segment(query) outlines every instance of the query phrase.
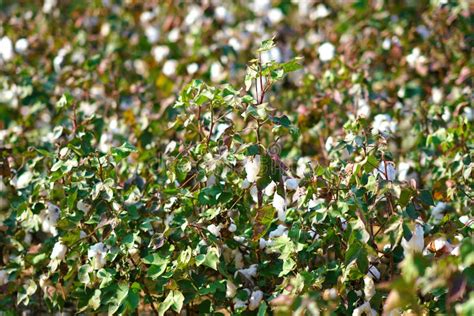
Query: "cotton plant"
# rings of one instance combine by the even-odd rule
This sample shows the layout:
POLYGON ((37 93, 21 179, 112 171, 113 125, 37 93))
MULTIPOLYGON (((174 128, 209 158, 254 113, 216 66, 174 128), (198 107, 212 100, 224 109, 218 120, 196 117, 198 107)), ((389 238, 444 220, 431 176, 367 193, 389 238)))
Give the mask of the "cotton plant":
POLYGON ((0 31, 0 101, 2 112, 0 139, 0 242, 3 253, 0 274, 0 313, 14 310, 50 314, 60 312, 126 314, 316 314, 392 315, 406 313, 471 314, 469 297, 470 237, 472 230, 472 139, 468 52, 465 48, 468 11, 463 3, 438 3, 400 15, 404 8, 354 7, 328 2, 316 4, 303 1, 282 6, 270 1, 209 5, 183 4, 178 11, 160 4, 143 5, 128 1, 70 8, 58 1, 46 1, 26 12, 22 6, 6 5, 9 14, 0 31), (423 24, 411 21, 423 14, 423 24))

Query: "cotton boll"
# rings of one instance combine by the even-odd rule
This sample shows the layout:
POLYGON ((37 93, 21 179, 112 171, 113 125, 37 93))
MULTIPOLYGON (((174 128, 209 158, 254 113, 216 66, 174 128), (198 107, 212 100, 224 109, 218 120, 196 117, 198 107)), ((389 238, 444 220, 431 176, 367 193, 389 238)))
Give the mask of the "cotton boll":
POLYGON ((324 42, 318 49, 319 58, 322 62, 326 62, 329 61, 333 59, 335 55, 335 46, 328 42, 324 42))
POLYGON ((8 283, 8 272, 5 270, 0 270, 0 286, 2 286, 8 283))
POLYGON ((263 249, 267 246, 267 242, 264 238, 260 238, 259 243, 259 249, 263 249))
POLYGON ((286 219, 286 203, 285 199, 276 192, 275 193, 273 199, 272 205, 277 211, 279 220, 284 222, 286 219))
POLYGON ((236 295, 237 291, 237 287, 232 281, 228 280, 226 282, 226 297, 228 298, 232 298, 236 295))
POLYGON ((256 185, 253 185, 250 189, 250 194, 252 198, 255 203, 258 203, 258 189, 256 185))
POLYGON ((392 133, 396 132, 397 125, 388 114, 377 114, 374 118, 374 119, 372 123, 372 133, 375 134, 379 133, 383 136, 386 137, 392 133))
POLYGON ((60 212, 59 207, 53 204, 48 202, 48 206, 46 210, 43 210, 40 214, 40 218, 42 221, 42 230, 43 232, 52 234, 53 236, 57 235, 57 233, 56 224, 59 218, 60 214, 60 212))
POLYGON ((446 203, 442 202, 438 202, 433 208, 431 211, 431 216, 433 219, 435 223, 439 223, 442 219, 446 210, 448 205, 446 203))
POLYGON ((440 104, 442 102, 443 98, 443 91, 439 88, 433 88, 432 91, 432 99, 435 104, 440 104))
POLYGON ((261 60, 262 64, 265 64, 272 61, 278 62, 282 62, 283 59, 281 51, 278 47, 274 47, 270 49, 270 50, 262 52, 261 55, 261 60))
POLYGON ((77 209, 85 213, 86 213, 90 210, 91 206, 83 201, 84 200, 79 200, 81 201, 78 201, 77 205, 77 209))
POLYGON ((210 73, 211 81, 217 83, 218 83, 225 79, 226 75, 226 72, 222 65, 218 62, 213 62, 210 68, 210 73))
POLYGON ((153 47, 151 52, 153 57, 157 63, 159 63, 163 61, 168 55, 170 51, 169 47, 164 45, 161 45, 153 47))
POLYGON ((269 233, 269 238, 276 238, 285 235, 287 235, 288 228, 285 226, 280 224, 277 228, 269 233))
POLYGON ((195 6, 191 6, 190 9, 187 14, 184 21, 185 25, 190 26, 197 22, 200 17, 201 17, 203 12, 199 6, 193 5, 195 6))
POLYGON ((263 298, 263 292, 259 290, 255 291, 253 291, 250 297, 248 307, 250 311, 252 311, 258 308, 263 298))
POLYGON ((382 47, 385 50, 389 50, 391 47, 391 43, 392 45, 390 38, 386 38, 383 40, 382 47))
POLYGON ((370 115, 371 111, 369 103, 363 98, 357 98, 357 116, 359 117, 363 117, 368 118, 370 115))
POLYGON ((189 75, 192 75, 198 71, 199 67, 200 66, 196 63, 192 63, 192 64, 187 65, 186 69, 189 75))
POLYGON ((468 121, 473 121, 474 119, 474 111, 472 107, 465 107, 463 111, 463 113, 465 117, 468 121))
POLYGON ((364 292, 365 298, 368 302, 375 294, 375 287, 373 279, 371 277, 365 276, 364 279, 364 292))
POLYGON ((404 256, 406 256, 410 253, 420 253, 423 251, 424 247, 424 234, 423 227, 421 224, 417 223, 415 226, 415 230, 410 240, 408 242, 404 237, 401 243, 402 246, 404 250, 404 256))
POLYGON ((251 280, 257 275, 257 269, 258 265, 256 264, 252 264, 252 265, 245 269, 240 269, 236 271, 235 276, 236 277, 240 274, 244 276, 246 279, 251 280))
POLYGON ((463 225, 468 226, 474 226, 474 219, 471 219, 469 216, 465 215, 460 217, 459 216, 459 220, 463 225))
POLYGON ((237 226, 233 223, 231 223, 228 228, 229 232, 235 232, 237 230, 237 226))
POLYGON ((394 181, 396 178, 396 173, 397 173, 394 162, 389 161, 381 161, 377 169, 376 169, 374 173, 376 176, 380 175, 382 179, 390 181, 394 181))
POLYGON ((235 268, 238 269, 242 269, 244 266, 244 259, 242 254, 239 249, 234 249, 232 252, 233 257, 234 261, 235 268))
POLYGON ((160 29, 156 26, 151 25, 147 25, 145 28, 145 36, 146 36, 149 43, 152 44, 157 43, 160 37, 160 29))
POLYGON ((20 54, 25 54, 27 51, 29 44, 28 45, 28 40, 25 38, 21 38, 17 40, 15 44, 15 50, 20 54))
POLYGON ((246 309, 247 307, 247 301, 243 301, 238 298, 234 298, 234 309, 237 310, 242 309, 246 309))
POLYGON ((24 171, 20 176, 16 176, 11 180, 11 184, 18 190, 19 190, 23 189, 27 187, 31 181, 33 177, 33 173, 29 171, 24 171))
POLYGON ((380 272, 375 266, 371 265, 369 269, 368 277, 369 276, 375 278, 377 280, 379 280, 381 275, 380 272))
POLYGON ((43 4, 42 11, 46 14, 51 13, 53 9, 57 6, 57 0, 45 0, 43 4))
POLYGON ((220 233, 221 227, 219 226, 214 225, 216 224, 211 224, 207 226, 207 230, 215 236, 218 237, 220 237, 220 233))
POLYGON ((250 6, 255 13, 257 15, 261 16, 263 15, 271 9, 271 0, 254 0, 251 4, 250 6))
POLYGON ((274 193, 276 187, 276 183, 273 181, 271 183, 266 186, 264 190, 264 194, 267 196, 272 196, 274 193))
POLYGON ((176 43, 179 40, 180 36, 180 32, 178 28, 176 28, 172 30, 168 33, 168 41, 172 43, 176 43))
POLYGON ((251 183, 255 182, 257 180, 259 172, 260 172, 260 155, 257 155, 253 157, 248 157, 246 161, 244 166, 246 173, 246 179, 251 183))
POLYGON ((241 188, 245 190, 246 189, 248 189, 251 185, 251 183, 246 179, 245 179, 242 181, 241 188))
POLYGON ((442 118, 445 122, 449 122, 451 118, 451 113, 448 107, 445 107, 443 113, 441 117, 442 117, 442 118))
POLYGON ((312 20, 314 20, 327 17, 330 13, 330 12, 324 4, 320 3, 312 13, 311 11, 310 18, 312 20))
POLYGON ((398 180, 401 181, 407 181, 408 172, 411 166, 409 163, 405 162, 401 161, 403 162, 399 162, 397 170, 398 176, 398 180))
POLYGON ((88 258, 92 261, 93 269, 98 270, 104 267, 106 263, 106 260, 107 250, 105 246, 102 242, 99 242, 89 248, 88 253, 88 258))
POLYGON ((178 62, 175 60, 167 60, 164 64, 162 69, 163 73, 164 74, 169 77, 172 77, 176 75, 177 65, 178 67, 178 62))
POLYGON ((271 23, 273 24, 277 24, 283 20, 284 19, 284 15, 282 11, 278 8, 273 8, 268 11, 267 16, 271 23))
POLYGON ((299 184, 299 180, 293 178, 289 178, 285 180, 285 186, 287 190, 292 191, 296 190, 297 189, 299 184))
POLYGON ((59 241, 57 242, 56 242, 53 248, 52 252, 50 256, 51 259, 56 259, 61 260, 65 259, 65 256, 67 251, 67 247, 60 241, 59 241))
POLYGON ((369 302, 365 302, 365 303, 353 310, 352 316, 360 316, 364 315, 369 316, 376 316, 377 314, 377 312, 373 309, 372 309, 370 304, 369 302))

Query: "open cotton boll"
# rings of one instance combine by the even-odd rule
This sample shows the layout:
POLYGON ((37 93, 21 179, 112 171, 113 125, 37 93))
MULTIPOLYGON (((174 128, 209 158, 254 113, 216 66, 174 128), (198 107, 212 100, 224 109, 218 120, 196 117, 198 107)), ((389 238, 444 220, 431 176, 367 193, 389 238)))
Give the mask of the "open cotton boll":
POLYGON ((272 196, 274 193, 276 187, 276 183, 274 181, 270 181, 272 182, 266 186, 264 190, 264 194, 267 196, 272 196))
POLYGON ((316 9, 311 12, 310 15, 310 19, 312 20, 316 20, 318 19, 327 17, 330 13, 330 12, 324 4, 320 3, 316 8, 316 9))
POLYGON ((408 242, 404 237, 401 243, 402 246, 404 250, 404 256, 406 256, 410 253, 420 253, 423 251, 424 247, 424 233, 422 224, 416 223, 415 228, 415 230, 410 240, 408 242))
POLYGON ((58 235, 57 234, 56 224, 59 218, 60 214, 60 212, 59 207, 49 202, 48 203, 47 209, 42 211, 40 214, 40 218, 42 221, 42 230, 43 232, 52 234, 54 236, 58 235))
POLYGON ((381 275, 380 272, 375 266, 372 265, 369 267, 369 271, 368 276, 375 278, 377 280, 379 280, 381 275))
POLYGON ((357 116, 359 117, 363 117, 367 118, 370 116, 371 110, 369 103, 363 98, 357 98, 357 116))
POLYGON ((0 270, 0 286, 4 285, 8 283, 8 272, 5 270, 0 270))
POLYGON ((235 223, 231 223, 228 228, 229 231, 231 232, 235 232, 237 229, 237 225, 236 227, 235 223))
POLYGON ((448 205, 446 203, 442 202, 438 202, 433 208, 431 211, 431 216, 433 219, 435 223, 439 223, 442 219, 446 210, 448 205))
POLYGON ((11 40, 6 36, 5 36, 0 39, 0 58, 1 60, 8 61, 12 59, 14 55, 13 44, 11 40))
POLYGON ((94 270, 98 270, 105 266, 106 262, 107 249, 106 249, 105 245, 101 242, 99 242, 89 248, 88 253, 88 257, 92 262, 94 270))
POLYGON ((258 190, 256 185, 253 185, 250 189, 250 194, 252 198, 255 203, 258 203, 258 190))
POLYGON ((443 98, 443 93, 442 89, 436 87, 432 89, 432 99, 435 104, 440 104, 442 102, 443 98))
POLYGON ((226 282, 226 297, 228 298, 232 298, 236 295, 237 291, 237 287, 232 281, 228 280, 226 282))
POLYGON ((250 182, 246 179, 244 179, 241 185, 241 188, 244 189, 248 189, 250 187, 251 183, 252 182, 250 182))
POLYGON ((376 176, 380 175, 382 179, 390 181, 394 181, 396 177, 396 173, 397 173, 394 162, 389 161, 381 161, 378 167, 374 172, 376 176))
POLYGON ((284 15, 280 8, 273 8, 268 11, 267 16, 271 23, 273 24, 277 24, 283 20, 284 19, 284 15))
POLYGON ((258 265, 257 264, 253 264, 248 267, 249 268, 236 270, 235 277, 240 274, 244 276, 246 279, 251 280, 257 275, 257 269, 258 265))
POLYGON ((263 249, 267 246, 267 242, 264 238, 260 238, 259 243, 259 249, 263 249))
POLYGON ((285 180, 285 186, 287 190, 292 191, 297 189, 299 184, 299 180, 293 178, 289 178, 285 180))
POLYGON ((328 42, 324 42, 318 49, 319 58, 322 62, 326 62, 329 61, 333 59, 335 55, 335 46, 328 42))
POLYGON ((247 301, 240 300, 240 299, 236 297, 233 301, 234 301, 234 308, 235 310, 242 309, 246 309, 247 307, 247 301))
POLYGON ((275 193, 273 199, 272 205, 277 211, 279 220, 284 222, 286 219, 286 203, 285 199, 276 192, 275 193))
POLYGON ((253 291, 250 297, 248 307, 250 311, 252 311, 258 308, 263 298, 263 292, 259 290, 255 291, 253 291))
POLYGON ((269 238, 276 238, 285 235, 287 235, 288 228, 285 226, 280 224, 277 228, 269 233, 269 238))
POLYGON ((81 201, 78 201, 77 205, 77 209, 81 211, 86 213, 87 212, 90 210, 91 206, 83 201, 84 200, 79 200, 81 201))
POLYGON ((186 69, 189 75, 193 75, 195 73, 199 70, 199 65, 196 63, 192 63, 188 65, 187 65, 186 69))
POLYGON ((257 180, 259 172, 260 172, 260 155, 256 155, 256 156, 247 158, 244 166, 246 173, 246 179, 251 183, 255 182, 257 180))
POLYGON ((372 123, 372 133, 375 134, 379 133, 380 134, 385 137, 389 136, 390 134, 395 132, 397 126, 396 122, 392 120, 391 116, 387 114, 377 114, 374 118, 373 122, 372 123))
POLYGON ((16 176, 11 180, 11 184, 19 190, 27 187, 31 181, 33 177, 33 173, 29 171, 24 171, 20 176, 16 176))
POLYGON ((376 316, 377 314, 377 312, 373 309, 372 309, 370 304, 369 302, 365 302, 365 303, 353 310, 352 316, 360 316, 364 315, 369 316, 376 316))
POLYGON ((56 242, 53 248, 52 252, 50 256, 50 259, 57 259, 61 260, 65 259, 65 256, 67 251, 67 247, 60 241, 59 241, 57 242, 56 242))
POLYGON ((223 66, 218 62, 213 62, 210 68, 210 73, 211 81, 217 83, 221 82, 222 81, 226 78, 226 72, 223 66))
POLYGON ((207 226, 207 230, 215 236, 218 237, 220 237, 221 233, 220 235, 221 226, 220 225, 218 226, 214 224, 211 224, 207 226))
POLYGON ((171 77, 175 75, 177 70, 178 62, 175 60, 168 60, 164 63, 162 71, 166 76, 171 77))
POLYGON ((152 48, 152 52, 151 52, 153 57, 157 63, 161 63, 168 55, 170 51, 169 47, 164 45, 159 45, 161 46, 156 46, 152 48))
POLYGON ((364 279, 364 292, 365 298, 368 302, 375 294, 375 286, 374 282, 372 278, 368 276, 365 276, 364 279))
POLYGON ((145 36, 146 36, 149 43, 152 44, 157 43, 160 37, 160 29, 156 26, 151 25, 147 25, 145 28, 145 36))
POLYGON ((234 260, 234 264, 236 269, 242 269, 244 266, 244 259, 242 254, 239 249, 235 249, 233 250, 232 251, 233 258, 234 260))
POLYGON ((25 38, 21 38, 17 40, 15 44, 15 50, 20 54, 25 54, 27 51, 29 44, 28 45, 28 40, 25 38))
POLYGON ((281 51, 278 47, 274 47, 270 49, 270 50, 262 52, 261 55, 261 60, 262 64, 265 64, 272 61, 278 62, 282 62, 283 61, 283 57, 281 51))

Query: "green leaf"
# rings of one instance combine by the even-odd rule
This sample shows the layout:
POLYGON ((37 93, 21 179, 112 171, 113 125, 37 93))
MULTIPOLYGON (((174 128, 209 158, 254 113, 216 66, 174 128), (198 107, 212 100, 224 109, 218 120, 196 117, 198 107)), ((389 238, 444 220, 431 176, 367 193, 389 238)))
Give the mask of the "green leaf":
POLYGON ((67 93, 63 94, 56 104, 56 106, 59 110, 60 109, 64 107, 69 107, 72 103, 73 99, 71 95, 67 93))
POLYGON ((127 157, 130 153, 135 152, 136 152, 136 148, 132 145, 127 142, 124 142, 120 147, 112 149, 112 156, 116 159, 114 160, 119 161, 127 157))
POLYGON ((262 42, 260 48, 256 51, 259 53, 270 50, 271 49, 274 47, 275 47, 274 38, 273 36, 271 39, 265 40, 262 42))
POLYGON ((96 289, 94 292, 93 296, 89 299, 88 304, 87 306, 91 308, 92 310, 96 310, 100 307, 101 299, 101 291, 100 289, 96 289))
POLYGON ((165 299, 159 306, 158 313, 160 316, 164 315, 167 310, 174 305, 175 305, 174 292, 175 291, 170 291, 165 299))
POLYGON ((213 247, 209 247, 206 254, 205 255, 201 254, 196 257, 196 264, 197 266, 204 265, 211 268, 217 271, 217 267, 219 259, 219 254, 217 248, 213 247))
POLYGON ((434 202, 430 190, 422 190, 420 193, 420 199, 423 203, 427 205, 432 206, 434 205, 434 202))

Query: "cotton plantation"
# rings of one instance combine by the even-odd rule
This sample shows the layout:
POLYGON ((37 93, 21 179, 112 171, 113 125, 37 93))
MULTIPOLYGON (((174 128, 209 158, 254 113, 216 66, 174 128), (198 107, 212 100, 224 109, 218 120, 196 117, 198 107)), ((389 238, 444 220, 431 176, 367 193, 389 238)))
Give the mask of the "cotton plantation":
POLYGON ((89 4, 48 0, 41 3, 8 3, 0 10, 0 246, 0 311, 6 315, 29 314, 226 315, 471 315, 474 311, 473 179, 472 48, 469 31, 470 3, 439 1, 395 3, 385 1, 259 1, 243 3, 220 1, 187 2, 93 1, 89 4))

